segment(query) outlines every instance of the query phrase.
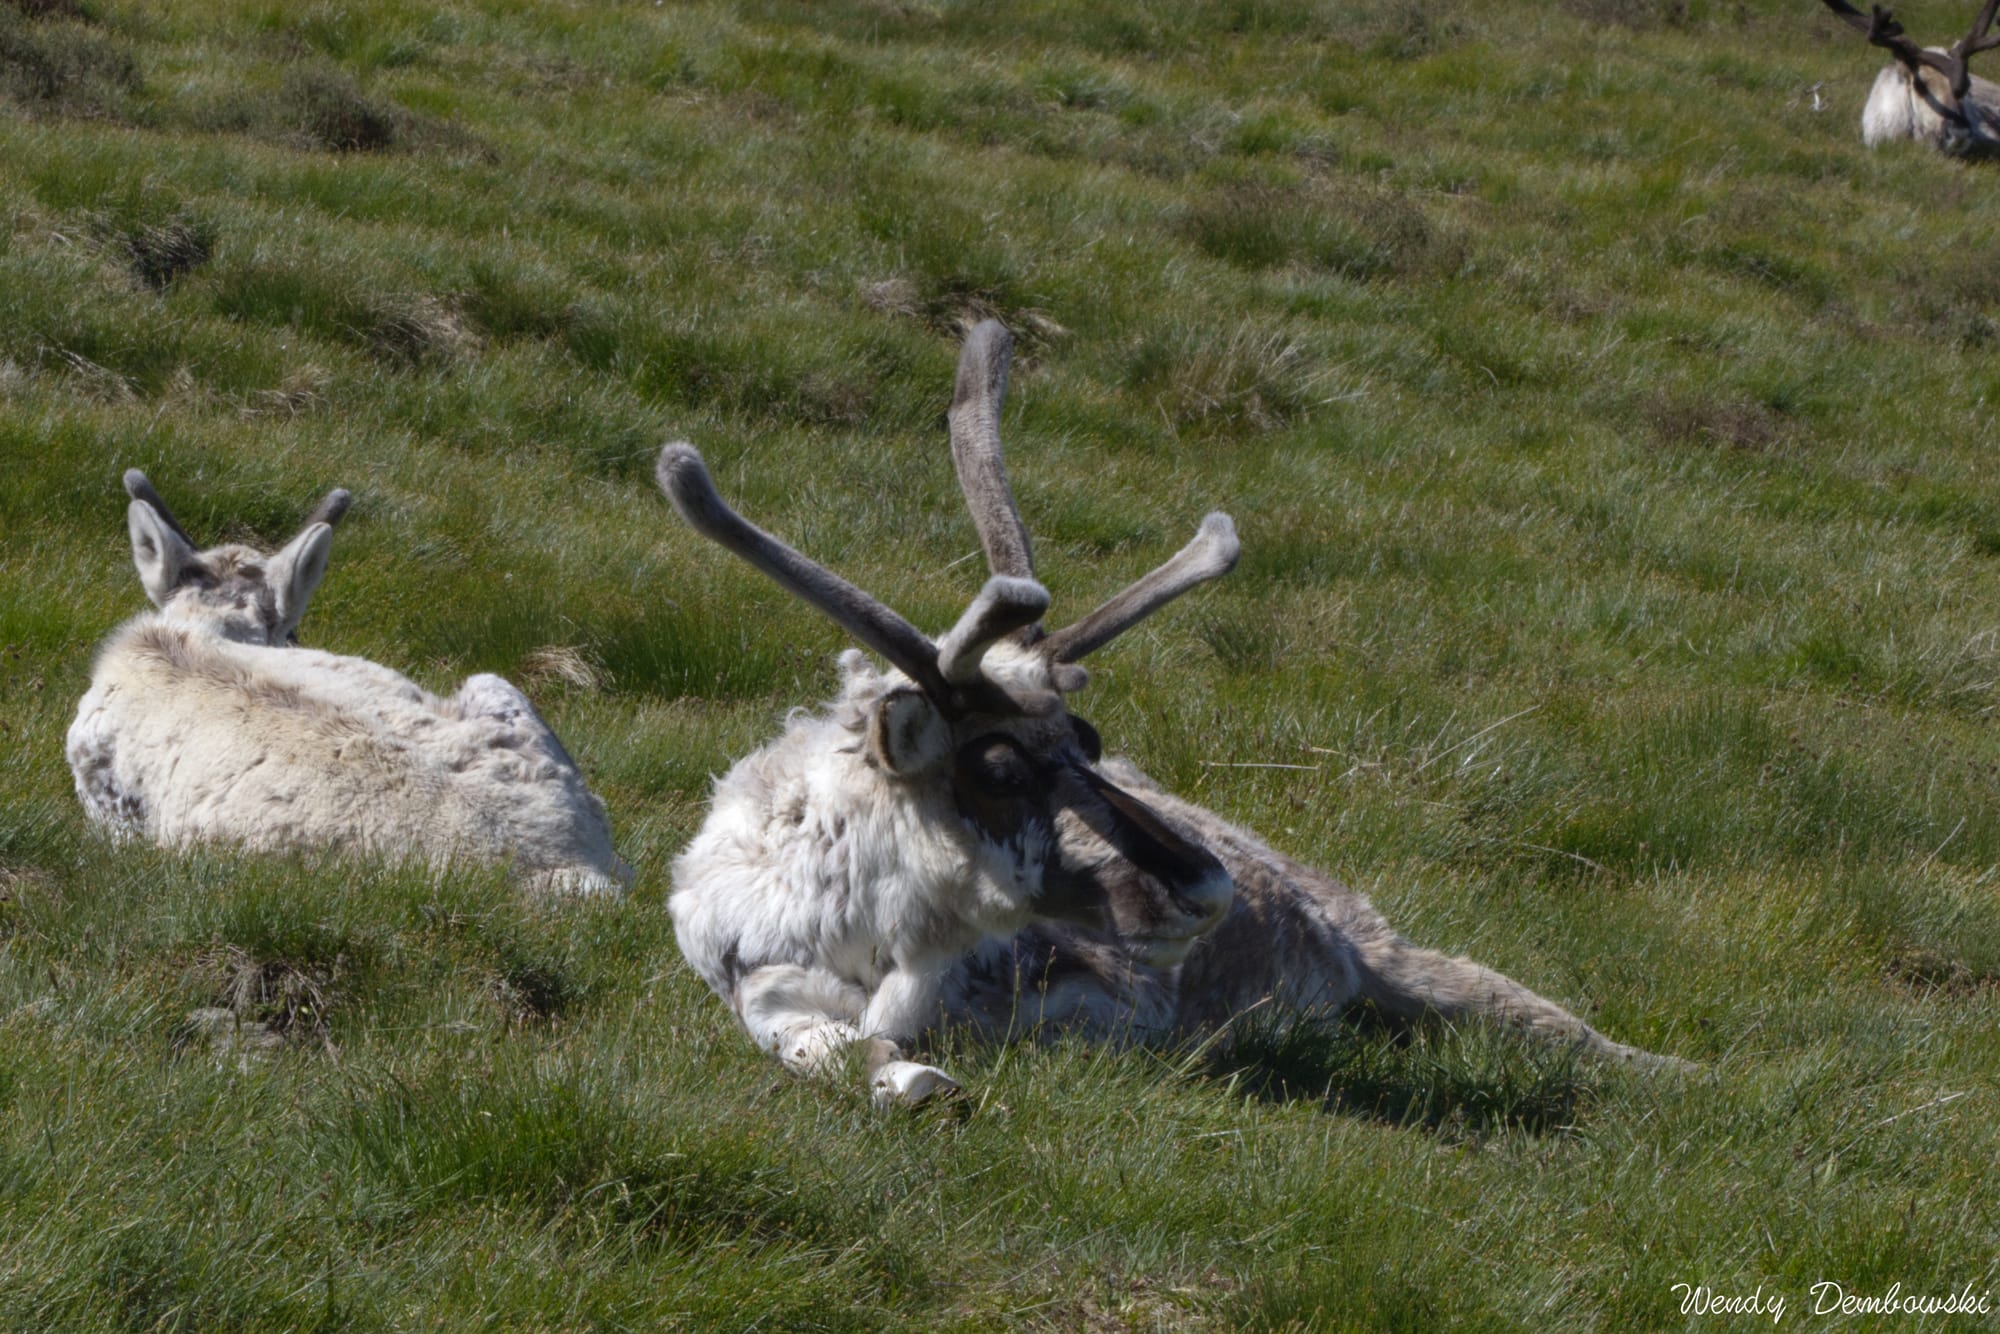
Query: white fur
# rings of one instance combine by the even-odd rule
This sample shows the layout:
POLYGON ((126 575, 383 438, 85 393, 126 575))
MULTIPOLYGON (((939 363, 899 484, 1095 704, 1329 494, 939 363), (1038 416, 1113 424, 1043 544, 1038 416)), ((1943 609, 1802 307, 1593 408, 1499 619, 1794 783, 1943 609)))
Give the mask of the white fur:
POLYGON ((474 676, 450 699, 440 699, 391 669, 367 660, 285 645, 324 567, 328 526, 318 523, 269 559, 241 546, 196 553, 142 501, 132 502, 134 561, 158 609, 135 616, 106 639, 67 737, 66 752, 86 814, 117 837, 139 837, 168 848, 215 840, 255 850, 340 849, 443 863, 456 857, 510 861, 517 875, 534 887, 584 893, 615 891, 630 881, 631 871, 613 852, 607 815, 554 735, 519 690, 495 675, 474 676), (227 573, 222 592, 180 578, 195 563, 227 573))
POLYGON ((1963 108, 1965 123, 1961 125, 1941 115, 1938 106, 1950 107, 1953 102, 1944 76, 1927 68, 1922 73, 1926 87, 1920 91, 1909 68, 1897 61, 1879 72, 1861 115, 1864 142, 1871 147, 1907 139, 1926 143, 1952 154, 1983 155, 2000 152, 2000 86, 1974 75, 1963 108))
POLYGON ((855 666, 850 659, 849 688, 828 713, 792 716, 782 736, 739 762, 717 781, 709 818, 674 866, 676 888, 669 903, 682 953, 718 993, 729 999, 756 1043, 799 1074, 831 1073, 851 1043, 871 1035, 905 1040, 924 1030, 935 1011, 935 982, 962 952, 987 934, 1020 926, 1037 885, 1020 880, 1014 860, 982 840, 958 815, 935 783, 891 775, 872 762, 864 743, 865 709, 887 693, 885 680, 855 666))
MULTIPOLYGON (((675 888, 669 904, 683 956, 733 1008, 756 1044, 799 1074, 836 1075, 853 1045, 874 1039, 886 1047, 871 1060, 870 1083, 878 1101, 914 1102, 956 1087, 942 1072, 903 1061, 895 1048, 937 1025, 944 979, 962 956, 985 938, 1011 934, 1032 919, 1052 834, 1030 828, 1016 840, 997 842, 955 806, 948 778, 932 763, 912 765, 913 773, 891 773, 868 742, 883 715, 894 720, 886 735, 912 737, 924 758, 948 755, 949 727, 907 716, 922 704, 900 674, 877 675, 860 654, 849 651, 843 694, 820 714, 794 713, 780 737, 740 761, 716 782, 708 820, 674 865, 675 888)), ((1019 690, 1048 690, 1048 664, 1037 655, 1003 643, 987 652, 986 677, 1019 690)), ((1066 721, 1016 721, 1009 731, 1030 737, 1042 725, 1068 733, 1066 721)), ((1218 917, 1230 888, 1204 885, 1218 917)))

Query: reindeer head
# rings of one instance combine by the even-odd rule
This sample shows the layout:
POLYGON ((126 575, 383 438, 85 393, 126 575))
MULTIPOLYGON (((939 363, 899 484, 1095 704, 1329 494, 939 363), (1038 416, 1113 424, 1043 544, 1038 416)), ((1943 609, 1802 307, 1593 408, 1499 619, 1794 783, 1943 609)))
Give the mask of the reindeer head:
POLYGON ((347 510, 352 496, 344 488, 331 491, 310 514, 301 532, 279 551, 268 555, 241 544, 224 544, 200 552, 142 472, 134 468, 123 475, 129 497, 128 524, 134 562, 147 595, 165 617, 238 642, 273 646, 296 642, 296 627, 326 570, 332 527, 347 510))
POLYGON ((1232 569, 1239 549, 1230 518, 1211 513, 1183 551, 1081 620, 1052 634, 1040 628, 1050 597, 1034 578, 1030 544, 1001 465, 998 425, 1012 344, 1002 325, 990 320, 973 331, 963 349, 949 421, 954 458, 992 574, 955 626, 935 643, 885 605, 742 519, 719 498, 698 453, 689 444, 668 444, 656 467, 661 486, 685 521, 830 618, 894 666, 878 674, 858 652, 845 653, 846 703, 856 708, 869 762, 921 809, 953 813, 978 857, 999 857, 1025 893, 1025 913, 1113 930, 1148 963, 1171 964, 1227 911, 1234 889, 1219 860, 1191 834, 1112 782, 1096 767, 1102 750, 1095 728, 1067 711, 1064 699, 1088 682, 1077 661, 1177 596, 1232 569))
POLYGON ((1866 15, 1845 0, 1822 0, 1835 15, 1892 55, 1896 61, 1878 76, 1864 116, 1864 136, 1871 146, 1888 139, 1931 136, 1920 129, 1928 118, 1918 107, 1927 108, 1943 147, 1962 152, 1974 149, 1991 137, 1967 106, 1975 80, 1968 67, 1971 56, 2000 45, 2000 37, 1991 33, 2000 0, 1986 0, 1966 36, 1948 48, 1923 47, 1913 40, 1888 8, 1876 3, 1866 15))

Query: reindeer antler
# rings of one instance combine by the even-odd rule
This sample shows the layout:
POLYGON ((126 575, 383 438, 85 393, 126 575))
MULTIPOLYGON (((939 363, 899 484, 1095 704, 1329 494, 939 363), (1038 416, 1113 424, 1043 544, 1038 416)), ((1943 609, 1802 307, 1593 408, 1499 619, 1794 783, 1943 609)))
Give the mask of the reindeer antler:
POLYGON ((939 646, 882 602, 742 518, 719 497, 697 449, 681 442, 663 448, 656 467, 657 480, 684 521, 760 571, 784 589, 820 611, 902 671, 941 708, 955 712, 1042 713, 1052 707, 1056 698, 1041 691, 1018 696, 1004 691, 980 675, 979 662, 992 643, 1039 618, 1048 605, 1048 593, 1032 580, 996 574, 939 646))
MULTIPOLYGON (((1007 385, 1012 339, 999 320, 986 320, 974 328, 961 351, 949 421, 953 458, 963 492, 994 576, 1033 577, 1031 542, 1006 478, 997 424, 1007 385)), ((1232 569, 1240 550, 1230 517, 1217 512, 1206 517, 1195 539, 1174 557, 1075 624, 1047 638, 1024 622, 1023 642, 1040 641, 1052 662, 1072 664, 1176 597, 1232 569)), ((1063 679, 1080 684, 1081 670, 1063 679)))
POLYGON ((856 638, 895 665, 935 699, 945 698, 950 692, 938 666, 936 646, 916 628, 878 600, 742 518, 721 499, 697 449, 681 441, 664 447, 656 465, 656 479, 685 522, 751 565, 787 591, 822 612, 856 638))
POLYGON ((982 321, 967 338, 959 360, 953 401, 948 416, 952 451, 958 477, 993 574, 1032 579, 1034 572, 1030 539, 1011 492, 1002 460, 998 423, 1007 387, 1012 345, 1011 335, 998 320, 982 321))
POLYGON ((997 574, 991 577, 954 627, 939 642, 937 652, 938 667, 945 679, 960 688, 974 686, 980 681, 980 663, 987 649, 1004 637, 1036 623, 1049 607, 1049 594, 1037 581, 997 574))
POLYGON ((1945 52, 1930 50, 1914 41, 1889 9, 1877 3, 1866 15, 1844 0, 1822 0, 1828 8, 1850 26, 1863 33, 1871 43, 1885 48, 1914 73, 1919 66, 1926 66, 1946 76, 1953 98, 1963 100, 1970 88, 1969 56, 2000 45, 2000 38, 1990 34, 2000 0, 1987 0, 1966 36, 1945 52))
POLYGON ((1075 623, 1047 637, 1042 646, 1054 662, 1069 663, 1078 661, 1172 600, 1195 587, 1229 572, 1235 566, 1241 548, 1229 515, 1215 511, 1204 518, 1195 538, 1174 556, 1075 623))
POLYGON ((1953 47, 1962 62, 1974 54, 2000 46, 2000 36, 1993 35, 1990 31, 1997 16, 2000 16, 2000 0, 1987 0, 1966 37, 1953 47))

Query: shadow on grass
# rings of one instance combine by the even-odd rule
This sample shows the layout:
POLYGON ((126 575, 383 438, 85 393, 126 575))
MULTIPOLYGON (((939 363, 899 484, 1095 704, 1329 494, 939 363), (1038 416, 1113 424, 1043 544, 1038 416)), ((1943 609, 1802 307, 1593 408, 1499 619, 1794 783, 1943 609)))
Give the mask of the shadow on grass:
POLYGON ((1254 1013, 1240 1017, 1227 1034, 1158 1047, 1136 1034, 1130 1042, 1089 1037, 1053 1025, 1003 1034, 963 1028, 928 1034, 912 1057, 967 1071, 1001 1057, 1000 1050, 1024 1043, 1056 1069, 1076 1058, 1091 1066, 1104 1062, 1123 1067, 1113 1078, 1170 1084, 1183 1081, 1241 1098, 1274 1104, 1315 1104, 1327 1114, 1393 1127, 1425 1131, 1449 1142, 1474 1142, 1505 1134, 1560 1135, 1572 1130, 1597 1104, 1603 1090, 1601 1070, 1571 1048, 1542 1045, 1509 1033, 1474 1027, 1456 1030, 1437 1020, 1410 1025, 1385 1016, 1364 1004, 1335 1017, 1254 1013), (1151 1052, 1150 1062, 1131 1050, 1136 1047, 1151 1052))
POLYGON ((1419 1127, 1449 1138, 1478 1138, 1511 1130, 1542 1136, 1569 1129, 1597 1098, 1594 1074, 1571 1050, 1536 1047, 1503 1034, 1445 1028, 1442 1024, 1402 1025, 1364 1007, 1339 1021, 1281 1016, 1248 1016, 1202 1060, 1198 1070, 1251 1097, 1270 1102, 1317 1101, 1328 1111, 1401 1127, 1419 1127))

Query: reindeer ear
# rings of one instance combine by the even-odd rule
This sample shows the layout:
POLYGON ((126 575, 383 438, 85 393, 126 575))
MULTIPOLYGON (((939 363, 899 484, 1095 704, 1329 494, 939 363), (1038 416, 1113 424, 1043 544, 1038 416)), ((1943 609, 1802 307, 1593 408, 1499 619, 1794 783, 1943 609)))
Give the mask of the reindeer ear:
POLYGON ((135 499, 128 505, 128 528, 135 566, 147 595, 156 606, 162 606, 195 554, 193 548, 150 503, 135 499))
POLYGON ((268 561, 266 578, 274 596, 279 622, 272 642, 282 642, 296 627, 310 598, 324 576, 330 552, 332 529, 326 522, 312 524, 268 561))
POLYGON ((932 701, 916 687, 900 687, 888 692, 875 706, 869 725, 868 744, 871 755, 887 772, 898 776, 913 777, 938 770, 950 757, 950 728, 932 701))

